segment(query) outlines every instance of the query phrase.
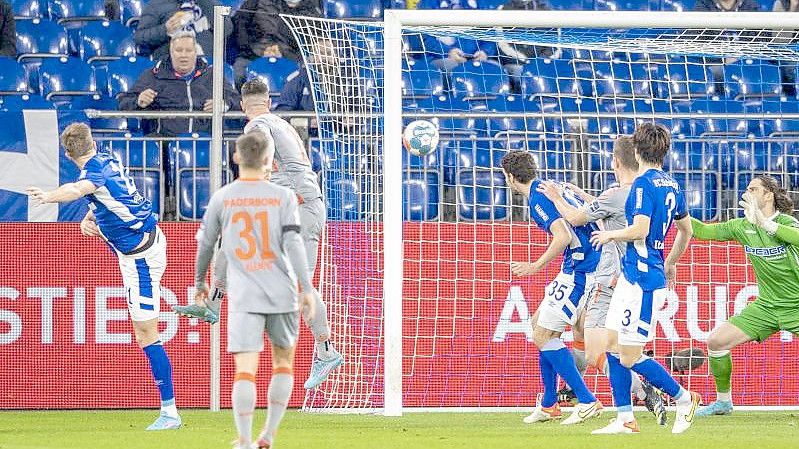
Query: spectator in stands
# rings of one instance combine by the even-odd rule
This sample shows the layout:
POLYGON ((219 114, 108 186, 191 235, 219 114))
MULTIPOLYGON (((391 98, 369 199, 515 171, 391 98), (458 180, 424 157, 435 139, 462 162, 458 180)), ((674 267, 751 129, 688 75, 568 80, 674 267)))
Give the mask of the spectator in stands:
MULTIPOLYGON (((162 59, 169 54, 169 48, 170 38, 180 33, 191 32, 195 34, 198 44, 198 54, 205 55, 211 55, 213 46, 213 7, 219 4, 218 0, 151 0, 143 9, 141 18, 134 34, 134 39, 143 55, 151 55, 154 60, 162 59)), ((232 30, 232 22, 226 17, 225 22, 225 35, 228 36, 232 30)))
MULTIPOLYGON (((503 67, 511 76, 514 92, 521 92, 520 83, 520 77, 524 65, 528 63, 532 58, 539 57, 550 57, 553 53, 553 48, 524 44, 518 44, 502 41, 498 43, 498 58, 500 63, 503 67)), ((548 10, 550 9, 544 0, 510 0, 500 7, 501 10, 548 10)))
POLYGON ((288 76, 283 88, 278 99, 273 103, 273 109, 283 111, 314 111, 314 106, 310 82, 304 65, 297 71, 288 76))
MULTIPOLYGON (((788 96, 792 97, 796 96, 796 64, 789 62, 783 62, 780 66, 783 93, 788 96)), ((799 12, 799 0, 776 0, 773 4, 772 10, 775 12, 799 12)), ((776 38, 777 42, 784 43, 797 43, 797 32, 785 31, 777 34, 776 38)))
POLYGON ((323 15, 319 0, 246 0, 235 14, 233 19, 236 43, 239 53, 234 65, 234 70, 238 83, 243 79, 246 67, 253 60, 260 57, 284 57, 299 63, 302 59, 299 47, 290 29, 279 15, 286 14, 315 17, 322 17, 323 15))
POLYGON ((4 0, 0 0, 0 56, 16 57, 16 36, 14 14, 11 5, 4 0))
MULTIPOLYGON (((425 50, 433 60, 433 64, 441 70, 448 71, 468 60, 472 60, 480 62, 487 61, 489 57, 497 55, 497 47, 495 43, 452 37, 438 37, 430 35, 424 35, 424 42, 425 50)), ((454 10, 463 9, 467 10, 490 9, 482 4, 480 0, 420 0, 417 5, 417 9, 450 9, 454 10)))
MULTIPOLYGON (((196 41, 193 33, 184 32, 174 36, 170 43, 170 56, 158 62, 154 68, 143 73, 129 92, 119 95, 119 110, 144 110, 157 111, 161 110, 186 111, 200 110, 210 112, 212 108, 212 69, 196 52, 196 41)), ((189 132, 210 132, 211 122, 206 119, 190 119, 170 118, 144 121, 143 127, 148 134, 171 136, 189 132)), ((225 81, 224 94, 226 109, 240 108, 238 95, 232 87, 225 81)))

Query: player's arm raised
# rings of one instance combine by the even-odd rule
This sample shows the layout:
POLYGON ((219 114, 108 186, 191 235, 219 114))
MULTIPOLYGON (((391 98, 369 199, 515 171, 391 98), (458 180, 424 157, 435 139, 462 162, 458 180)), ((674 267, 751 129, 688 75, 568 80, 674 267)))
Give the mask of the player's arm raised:
POLYGON ((552 235, 552 239, 546 251, 535 261, 531 263, 517 262, 511 262, 511 272, 517 276, 527 276, 535 273, 544 267, 551 261, 561 255, 570 243, 572 238, 572 234, 565 219, 559 217, 550 225, 550 231, 552 235))
POLYGON ((204 216, 203 221, 196 235, 197 245, 197 251, 195 263, 195 285, 196 289, 195 298, 195 303, 204 304, 208 296, 209 289, 206 280, 209 267, 214 253, 214 249, 219 238, 221 230, 222 211, 223 207, 221 197, 215 193, 210 200, 204 216))
POLYGON ((708 224, 692 217, 690 221, 693 233, 693 237, 697 238, 698 240, 725 241, 735 240, 731 227, 733 226, 734 220, 722 223, 708 224))
POLYGON ((756 199, 748 193, 744 193, 739 204, 743 209, 747 220, 751 223, 760 227, 783 242, 793 245, 799 245, 799 228, 791 226, 780 224, 773 220, 765 217, 756 199))
POLYGON ((80 180, 80 181, 65 184, 51 191, 46 192, 37 187, 28 187, 26 190, 27 194, 33 198, 37 204, 71 202, 95 192, 97 188, 93 183, 87 180, 80 180))
POLYGON ((562 191, 558 184, 547 181, 540 184, 537 190, 545 195, 555 206, 557 210, 566 221, 573 226, 581 226, 588 223, 589 219, 585 211, 569 204, 562 195, 562 191))

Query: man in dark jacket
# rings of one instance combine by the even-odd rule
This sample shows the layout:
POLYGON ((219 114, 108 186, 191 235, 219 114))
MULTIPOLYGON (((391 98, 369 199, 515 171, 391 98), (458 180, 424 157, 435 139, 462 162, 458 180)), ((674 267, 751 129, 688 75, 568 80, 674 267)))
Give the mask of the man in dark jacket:
POLYGON ((315 17, 322 17, 322 11, 319 0, 246 0, 234 16, 235 37, 239 52, 238 56, 234 64, 234 70, 238 81, 242 79, 247 65, 253 60, 260 57, 284 57, 300 63, 302 58, 298 45, 291 31, 279 14, 286 14, 315 17))
MULTIPOLYGON (((198 52, 202 55, 211 55, 213 47, 213 7, 220 4, 217 0, 152 0, 143 9, 141 18, 134 33, 134 40, 140 48, 143 55, 151 55, 154 60, 162 59, 168 55, 170 38, 178 33, 193 32, 199 44, 198 52)), ((230 19, 225 18, 225 37, 232 33, 232 23, 230 19)))
POLYGON ((300 69, 288 76, 279 97, 273 104, 273 109, 280 111, 314 111, 314 106, 310 83, 308 77, 305 67, 300 67, 300 69))
POLYGON ((0 0, 0 56, 16 57, 16 40, 14 14, 10 4, 4 0, 0 0))
MULTIPOLYGON (((196 40, 191 33, 177 34, 170 42, 170 56, 158 62, 154 68, 143 72, 131 90, 119 96, 119 110, 147 110, 200 111, 210 112, 212 108, 212 68, 203 60, 198 58, 196 51, 196 40)), ((149 134, 155 133, 160 135, 171 136, 191 132, 209 132, 211 127, 210 119, 160 119, 144 121, 143 128, 149 134)), ((238 95, 229 83, 225 82, 224 97, 226 109, 240 108, 238 95)))

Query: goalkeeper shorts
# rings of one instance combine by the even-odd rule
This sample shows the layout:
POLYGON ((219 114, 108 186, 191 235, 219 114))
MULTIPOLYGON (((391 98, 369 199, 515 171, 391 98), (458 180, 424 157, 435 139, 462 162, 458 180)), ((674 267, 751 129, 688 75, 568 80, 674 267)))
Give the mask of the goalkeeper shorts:
POLYGON ((799 308, 793 308, 774 306, 763 302, 758 299, 746 306, 741 313, 730 318, 729 322, 749 336, 755 341, 762 342, 778 331, 785 330, 799 336, 799 308))

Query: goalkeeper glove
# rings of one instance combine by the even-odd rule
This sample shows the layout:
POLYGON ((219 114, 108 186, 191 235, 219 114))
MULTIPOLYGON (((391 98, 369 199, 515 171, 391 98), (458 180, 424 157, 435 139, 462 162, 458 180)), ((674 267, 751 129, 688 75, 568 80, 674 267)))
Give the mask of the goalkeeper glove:
POLYGON ((746 219, 751 223, 764 229, 771 235, 775 234, 778 226, 777 223, 770 219, 766 218, 762 211, 760 209, 756 199, 750 194, 747 192, 742 195, 742 199, 738 204, 743 208, 746 219))

